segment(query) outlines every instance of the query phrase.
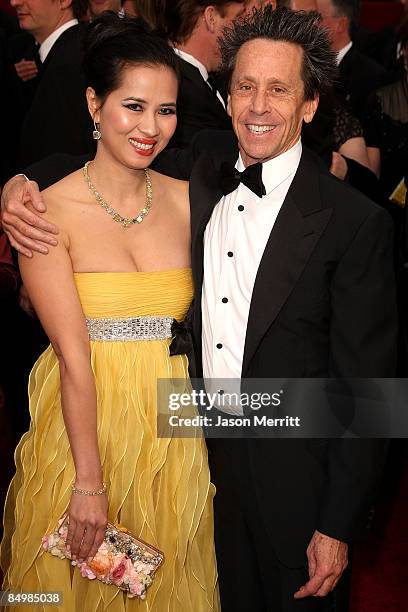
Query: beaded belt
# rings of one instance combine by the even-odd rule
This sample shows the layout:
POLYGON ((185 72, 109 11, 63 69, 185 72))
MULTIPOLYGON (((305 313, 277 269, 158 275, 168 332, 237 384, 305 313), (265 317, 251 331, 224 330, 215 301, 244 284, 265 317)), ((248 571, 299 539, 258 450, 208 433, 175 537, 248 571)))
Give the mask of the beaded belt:
POLYGON ((86 322, 90 340, 115 341, 161 340, 167 339, 171 338, 173 334, 171 329, 173 321, 172 317, 148 316, 141 317, 120 319, 107 318, 101 319, 86 318, 86 322))

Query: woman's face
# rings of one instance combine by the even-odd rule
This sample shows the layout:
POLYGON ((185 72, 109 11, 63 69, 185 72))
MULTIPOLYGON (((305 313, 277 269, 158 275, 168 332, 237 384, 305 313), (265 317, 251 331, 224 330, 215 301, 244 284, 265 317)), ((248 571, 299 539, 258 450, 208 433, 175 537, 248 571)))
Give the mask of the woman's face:
POLYGON ((98 151, 102 150, 127 167, 133 169, 145 169, 166 146, 177 127, 176 104, 178 85, 176 76, 170 68, 162 66, 131 65, 123 69, 119 87, 109 94, 99 110, 93 113, 91 104, 90 111, 101 132, 101 138, 98 142, 98 151))

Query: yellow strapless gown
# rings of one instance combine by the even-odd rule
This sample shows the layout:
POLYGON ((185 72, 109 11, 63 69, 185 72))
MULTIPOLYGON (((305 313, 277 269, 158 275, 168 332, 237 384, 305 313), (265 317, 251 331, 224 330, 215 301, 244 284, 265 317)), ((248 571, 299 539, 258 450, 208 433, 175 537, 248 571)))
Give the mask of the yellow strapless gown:
MULTIPOLYGON (((73 461, 61 411, 59 369, 56 356, 51 346, 44 352, 32 369, 29 385, 31 423, 29 431, 22 438, 15 452, 16 474, 10 486, 5 507, 4 538, 1 547, 1 563, 5 576, 4 588, 16 591, 63 591, 63 605, 51 609, 67 612, 167 612, 203 612, 219 610, 213 531, 212 505, 214 489, 210 482, 205 443, 202 438, 156 438, 156 378, 188 378, 187 358, 180 355, 169 357, 169 340, 91 342, 92 366, 96 383, 98 406, 98 438, 104 477, 108 487, 109 521, 122 523, 135 534, 164 551, 166 560, 148 591, 146 600, 129 599, 114 587, 83 578, 67 561, 52 557, 41 548, 41 537, 52 530, 67 507, 71 495, 70 488, 75 476, 73 461)), ((182 321, 191 301, 193 290, 190 269, 181 269, 147 273, 79 273, 75 275, 77 288, 85 315, 91 318, 122 318, 138 316, 170 316, 182 321)), ((48 606, 26 606, 20 610, 50 610, 48 606)))

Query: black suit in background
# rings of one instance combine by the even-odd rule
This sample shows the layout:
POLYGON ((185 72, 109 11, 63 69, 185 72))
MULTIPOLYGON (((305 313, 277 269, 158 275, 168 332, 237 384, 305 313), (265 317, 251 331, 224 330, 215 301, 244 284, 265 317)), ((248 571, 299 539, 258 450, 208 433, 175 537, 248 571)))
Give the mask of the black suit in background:
MULTIPOLYGON (((20 130, 23 124, 24 118, 32 103, 40 78, 41 64, 38 53, 39 46, 32 35, 27 32, 21 30, 17 33, 9 38, 10 51, 13 63, 14 64, 18 63, 22 60, 35 61, 39 72, 34 78, 24 81, 18 78, 23 104, 22 113, 20 119, 21 123, 20 130)), ((18 144, 20 141, 19 130, 18 139, 18 144)))
POLYGON ((1 132, 0 151, 0 187, 14 174, 18 150, 18 141, 22 111, 22 98, 20 88, 19 81, 12 62, 9 50, 8 39, 4 30, 0 26, 0 85, 4 94, 0 98, 0 128, 1 132))
POLYGON ((15 16, 0 8, 0 27, 5 33, 7 37, 13 36, 13 35, 18 33, 20 28, 19 29, 19 24, 17 19, 15 16))
POLYGON ((91 153, 95 150, 92 138, 92 122, 87 108, 85 94, 85 84, 81 69, 82 26, 76 25, 63 32, 52 47, 41 68, 39 82, 31 105, 28 111, 22 128, 19 161, 20 169, 53 153, 64 152, 74 154, 91 153))
POLYGON ((359 51, 384 67, 390 77, 389 82, 396 80, 402 75, 404 70, 402 58, 398 58, 397 48, 398 48, 397 25, 393 24, 377 32, 372 32, 361 27, 354 28, 352 35, 353 43, 359 51))
MULTIPOLYGON (((387 213, 360 194, 328 174, 321 161, 305 149, 298 169, 269 238, 259 267, 251 301, 242 368, 242 378, 391 377, 395 374, 397 318, 392 248, 392 225, 387 213)), ((340 583, 334 594, 323 600, 315 598, 295 603, 292 595, 307 579, 306 548, 315 530, 343 541, 353 542, 365 532, 371 507, 384 463, 386 443, 380 440, 304 439, 264 439, 230 440, 208 440, 211 474, 217 489, 215 500, 215 528, 223 612, 301 612, 320 610, 347 610, 347 602, 340 583)), ((193 323, 197 370, 196 375, 201 377, 201 292, 203 277, 203 235, 214 208, 222 196, 218 179, 219 166, 225 161, 235 163, 238 153, 235 136, 209 131, 196 138, 190 150, 165 152, 156 162, 156 168, 170 175, 190 179, 193 277, 196 290, 193 323)), ((52 181, 45 182, 47 170, 57 179, 81 166, 84 160, 60 156, 51 163, 48 159, 28 170, 30 178, 38 179, 40 165, 44 187, 52 181)))
POLYGON ((176 131, 168 146, 170 148, 184 148, 189 146, 193 137, 200 131, 204 129, 231 129, 231 121, 221 102, 205 81, 197 68, 178 56, 181 79, 179 89, 177 104, 178 121, 176 131))
POLYGON ((359 51, 353 44, 340 63, 338 81, 336 88, 337 93, 349 104, 355 116, 360 118, 370 93, 378 88, 387 82, 390 78, 384 68, 379 64, 359 51))
MULTIPOLYGON (((176 131, 167 148, 182 148, 189 147, 193 138, 204 129, 214 129, 231 130, 231 120, 221 102, 204 80, 197 68, 178 56, 181 79, 178 95, 177 108, 177 126, 176 131)), ((59 177, 58 158, 50 158, 46 164, 39 164, 40 179, 47 182, 49 176, 53 176, 54 170, 59 177), (49 173, 47 169, 47 164, 51 164, 49 173)), ((39 156, 35 159, 27 160, 26 165, 42 159, 51 153, 64 150, 60 147, 39 156)), ((79 151, 74 151, 65 148, 64 153, 85 153, 90 149, 83 149, 79 151)))

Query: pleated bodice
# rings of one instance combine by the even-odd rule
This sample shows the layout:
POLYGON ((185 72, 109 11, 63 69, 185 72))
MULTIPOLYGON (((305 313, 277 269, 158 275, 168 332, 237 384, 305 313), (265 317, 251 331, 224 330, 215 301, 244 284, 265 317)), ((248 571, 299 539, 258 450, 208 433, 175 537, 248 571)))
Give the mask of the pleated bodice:
POLYGON ((192 274, 190 268, 148 272, 105 272, 75 273, 75 281, 82 306, 86 317, 99 318, 107 317, 116 318, 143 316, 168 316, 181 321, 184 317, 192 300, 193 290, 192 274))

